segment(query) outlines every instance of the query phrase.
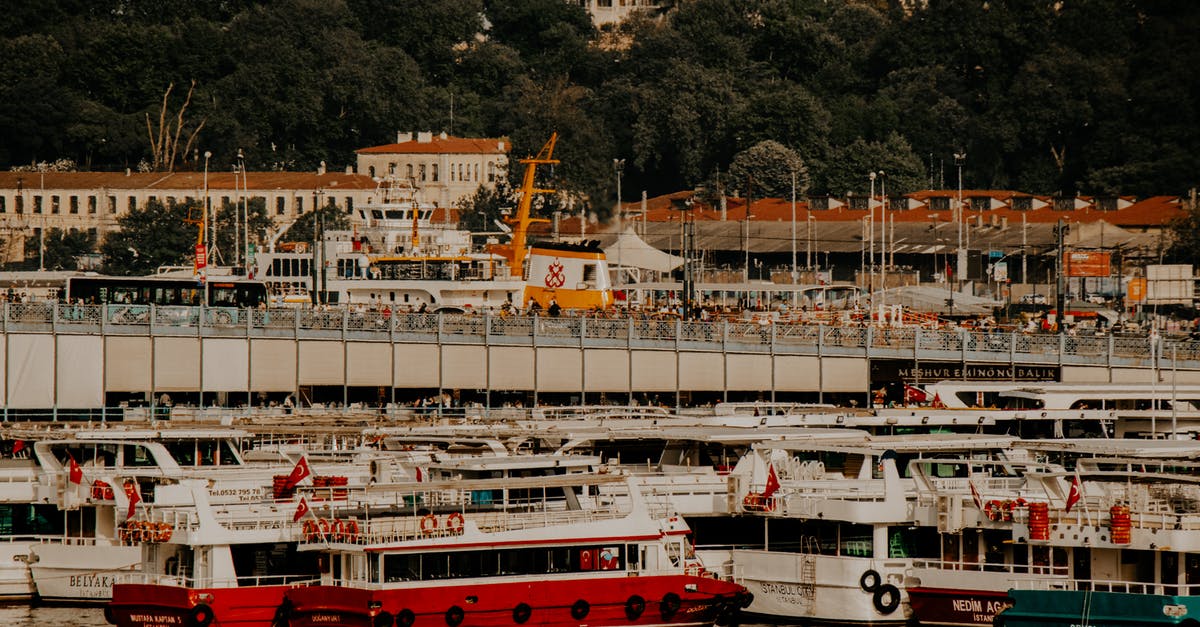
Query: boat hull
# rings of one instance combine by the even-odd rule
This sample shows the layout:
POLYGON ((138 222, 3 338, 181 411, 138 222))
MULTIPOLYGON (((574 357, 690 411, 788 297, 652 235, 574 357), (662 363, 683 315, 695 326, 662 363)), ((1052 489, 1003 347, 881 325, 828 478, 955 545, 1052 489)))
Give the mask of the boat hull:
POLYGON ((289 586, 285 585, 206 589, 154 584, 116 584, 113 589, 113 600, 105 607, 105 615, 109 622, 120 627, 182 627, 198 624, 194 619, 203 610, 211 613, 211 624, 223 627, 271 627, 289 586))
POLYGON ((327 586, 300 587, 289 591, 289 627, 369 627, 383 623, 401 625, 447 625, 455 627, 509 627, 526 623, 543 627, 564 627, 618 625, 707 625, 732 621, 741 604, 748 601, 740 585, 704 577, 681 575, 631 577, 623 575, 616 577, 550 580, 534 579, 506 582, 456 582, 451 585, 415 581, 413 586, 374 590, 327 586))
POLYGON ((1014 590, 1008 591, 1015 604, 997 617, 995 624, 1004 627, 1069 627, 1085 624, 1089 627, 1131 627, 1137 625, 1194 625, 1200 617, 1200 596, 1182 596, 1070 590, 1014 590))
POLYGON ((969 590, 946 588, 918 587, 908 587, 906 590, 913 617, 922 625, 956 627, 991 626, 996 615, 1012 605, 1012 601, 1004 591, 969 590))
POLYGON ((36 559, 29 565, 39 598, 45 601, 101 604, 111 599, 113 585, 118 578, 141 569, 141 550, 140 546, 98 545, 42 544, 31 549, 36 559))

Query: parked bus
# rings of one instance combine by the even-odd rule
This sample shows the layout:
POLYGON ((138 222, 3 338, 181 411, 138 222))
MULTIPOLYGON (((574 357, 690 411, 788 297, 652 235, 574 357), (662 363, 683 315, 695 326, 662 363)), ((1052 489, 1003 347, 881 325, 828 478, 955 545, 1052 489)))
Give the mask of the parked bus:
POLYGON ((66 289, 66 302, 80 304, 117 304, 171 306, 199 306, 241 308, 256 308, 267 300, 266 284, 260 281, 233 279, 229 277, 212 278, 207 282, 199 282, 193 279, 146 276, 125 277, 105 276, 75 276, 67 278, 66 289))

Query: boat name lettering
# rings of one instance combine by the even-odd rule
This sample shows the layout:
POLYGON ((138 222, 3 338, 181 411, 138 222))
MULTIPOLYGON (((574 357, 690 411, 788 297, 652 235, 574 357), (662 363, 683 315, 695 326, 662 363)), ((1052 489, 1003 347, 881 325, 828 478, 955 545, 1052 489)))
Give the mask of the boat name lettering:
POLYGON ((181 625, 183 617, 166 614, 131 614, 128 619, 132 624, 136 624, 142 627, 155 627, 181 625))
POLYGON ((802 586, 789 584, 760 582, 759 585, 762 591, 767 594, 776 596, 789 603, 800 604, 804 601, 805 595, 802 586))
POLYGON ((969 599, 952 599, 951 604, 954 611, 960 613, 971 614, 973 622, 985 624, 991 623, 994 616, 1013 605, 1008 601, 969 599))
POLYGON ((112 588, 113 582, 110 577, 105 575, 85 574, 81 575, 71 575, 69 579, 69 586, 79 588, 91 588, 95 587, 106 588, 112 588))
POLYGON ((1004 380, 1033 381, 1058 380, 1057 367, 1019 365, 1015 367, 1011 366, 967 364, 965 368, 960 365, 924 365, 909 367, 900 366, 897 371, 899 380, 911 381, 922 380, 970 380, 991 381, 1004 380))
POLYGON ((338 623, 342 621, 340 614, 312 614, 309 623, 338 623))

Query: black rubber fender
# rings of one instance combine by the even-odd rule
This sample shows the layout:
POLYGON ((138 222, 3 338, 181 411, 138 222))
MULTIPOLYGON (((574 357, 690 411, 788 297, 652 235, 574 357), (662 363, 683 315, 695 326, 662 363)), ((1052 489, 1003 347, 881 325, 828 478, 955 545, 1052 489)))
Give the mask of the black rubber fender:
POLYGON ((293 607, 291 600, 285 597, 276 610, 272 622, 272 627, 288 627, 290 623, 293 607))
POLYGON ((116 617, 113 608, 109 605, 105 605, 103 609, 103 614, 105 619, 107 623, 111 624, 116 625, 117 623, 116 617))
POLYGON ((190 609, 186 618, 186 624, 192 627, 207 627, 213 622, 214 616, 211 606, 203 603, 200 603, 190 609))
POLYGON ((664 620, 668 620, 677 613, 681 606, 681 600, 678 594, 671 592, 667 592, 662 598, 660 605, 660 614, 664 620))
POLYGON ((465 618, 465 612, 461 607, 454 605, 447 610, 444 617, 446 624, 450 627, 457 627, 462 624, 462 623, 465 618))
POLYGON ((880 584, 874 592, 873 603, 876 610, 885 615, 890 614, 898 608, 901 602, 901 594, 899 589, 895 586, 891 584, 880 584))
POLYGON ((754 597, 753 593, 747 591, 739 594, 739 605, 741 609, 745 609, 749 607, 754 601, 754 597))
POLYGON ((628 620, 634 621, 641 617, 645 610, 646 604, 645 599, 639 595, 630 595, 625 604, 625 614, 628 620))
POLYGON ((397 627, 411 627, 415 621, 415 614, 411 609, 403 608, 395 615, 395 623, 397 627))
POLYGON ((872 569, 869 569, 860 576, 860 586, 864 592, 874 593, 882 583, 882 578, 878 572, 872 569))
POLYGON ((391 627, 393 623, 393 617, 388 611, 383 611, 373 617, 372 622, 372 627, 391 627))
POLYGON ((582 599, 578 599, 571 607, 570 614, 576 620, 583 620, 590 612, 590 604, 586 601, 582 599))
POLYGON ((532 614, 532 607, 526 603, 519 603, 512 611, 512 617, 514 622, 518 624, 524 624, 529 620, 532 614))

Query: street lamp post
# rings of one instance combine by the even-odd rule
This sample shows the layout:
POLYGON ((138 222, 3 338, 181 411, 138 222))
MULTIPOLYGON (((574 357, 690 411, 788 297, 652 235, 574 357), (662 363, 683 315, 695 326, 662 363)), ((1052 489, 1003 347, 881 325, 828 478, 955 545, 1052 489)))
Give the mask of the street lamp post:
POLYGON ((886 179, 884 171, 880 170, 878 173, 880 179, 881 191, 881 226, 880 239, 881 243, 880 250, 880 304, 886 304, 887 256, 887 227, 888 221, 886 187, 886 179))
POLYGON ((876 172, 872 170, 868 175, 870 183, 870 193, 868 201, 868 227, 869 251, 868 255, 869 265, 869 270, 868 291, 873 295, 874 289, 875 259, 874 228, 874 201, 876 172))
MULTIPOLYGON (((208 235, 210 227, 215 229, 215 220, 209 220, 209 214, 210 208, 208 191, 208 173, 209 161, 212 155, 211 151, 205 151, 204 156, 205 160, 204 169, 203 186, 204 184, 203 204, 202 231, 201 235, 203 247, 203 253, 205 256, 204 265, 202 268, 202 279, 206 281, 208 270, 208 259, 210 256, 207 242, 203 240, 208 235)), ((215 237, 210 237, 209 240, 215 242, 215 237)))
POLYGON ((242 240, 243 246, 243 261, 247 267, 247 273, 249 273, 250 256, 249 249, 249 234, 250 227, 249 223, 248 202, 248 181, 244 155, 242 149, 239 148, 237 154, 238 166, 242 179, 242 194, 240 200, 242 206, 244 235, 242 240))
MULTIPOLYGON (((793 169, 791 180, 791 246, 792 260, 791 275, 793 284, 798 283, 798 276, 796 242, 796 174, 793 169)), ((793 290, 793 307, 795 304, 795 293, 793 290)))
POLYGON ((625 163, 625 159, 619 159, 613 158, 613 164, 616 176, 617 187, 616 206, 615 210, 617 223, 619 227, 622 225, 623 212, 622 203, 622 176, 625 163))
MULTIPOLYGON (((962 278, 962 274, 965 264, 965 252, 963 249, 963 223, 962 170, 966 157, 966 151, 954 152, 955 161, 958 173, 957 225, 958 235, 958 239, 956 255, 956 270, 955 282, 960 283, 962 278)), ((951 313, 953 313, 953 292, 951 298, 951 313)))
POLYGON ((813 267, 812 262, 813 230, 813 226, 814 216, 810 213, 807 217, 807 223, 808 227, 806 253, 806 269, 811 270, 813 267))

